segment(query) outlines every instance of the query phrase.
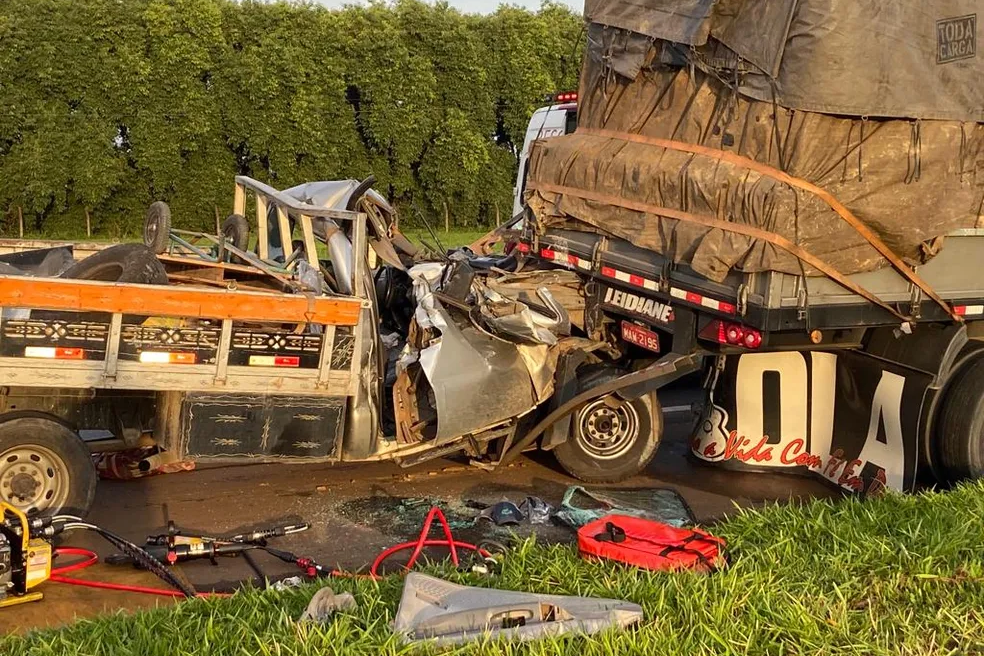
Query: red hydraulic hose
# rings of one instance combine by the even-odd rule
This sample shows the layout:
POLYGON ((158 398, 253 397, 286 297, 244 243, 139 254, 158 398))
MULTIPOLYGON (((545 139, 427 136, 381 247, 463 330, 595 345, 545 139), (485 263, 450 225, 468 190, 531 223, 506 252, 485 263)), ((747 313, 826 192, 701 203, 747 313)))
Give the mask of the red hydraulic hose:
MULTIPOLYGON (((52 569, 50 579, 51 581, 61 583, 101 589, 131 592, 171 597, 185 597, 182 592, 174 590, 87 580, 64 576, 68 572, 80 570, 92 566, 98 562, 98 556, 95 552, 85 549, 70 547, 60 547, 55 549, 55 554, 59 556, 82 556, 86 559, 52 569)), ((202 593, 197 596, 229 596, 216 593, 202 593)))
POLYGON ((82 556, 86 558, 51 570, 52 576, 63 574, 68 572, 86 568, 98 562, 98 556, 95 552, 85 549, 70 547, 60 547, 55 550, 55 554, 59 556, 82 556))
MULTIPOLYGON (((379 554, 371 565, 368 577, 374 579, 381 578, 378 570, 381 564, 395 553, 409 549, 414 549, 404 568, 406 572, 412 569, 424 548, 441 546, 449 548, 452 563, 457 567, 460 563, 458 553, 459 549, 474 551, 485 557, 490 556, 489 552, 473 544, 455 540, 445 516, 441 509, 436 506, 431 509, 426 517, 417 540, 401 543, 388 548, 379 554), (444 539, 428 539, 434 518, 440 522, 444 535, 444 539)), ((112 583, 81 579, 65 576, 66 573, 90 567, 98 562, 98 557, 95 552, 85 549, 69 547, 60 547, 55 550, 57 556, 83 556, 82 560, 52 569, 50 581, 94 588, 150 594, 171 597, 184 597, 182 591, 112 583)), ((230 596, 222 593, 200 593, 199 597, 216 596, 230 596)), ((332 576, 361 576, 335 571, 332 576)))
POLYGON ((405 570, 410 570, 416 562, 424 547, 445 546, 449 548, 452 562, 455 566, 459 565, 457 549, 463 549, 477 552, 484 556, 489 556, 488 552, 480 549, 475 545, 468 543, 454 540, 448 523, 445 516, 440 508, 436 506, 431 508, 425 520, 417 540, 394 545, 380 553, 370 567, 369 576, 375 579, 380 577, 378 570, 379 566, 388 558, 395 553, 412 548, 413 552, 405 566, 405 570), (445 539, 427 539, 434 518, 437 518, 441 525, 444 533, 445 539))
POLYGON ((454 565, 458 567, 459 563, 456 549, 450 527, 442 510, 438 507, 434 505, 429 512, 424 521, 421 532, 418 538, 415 549, 405 568, 410 569, 416 561, 425 545, 433 520, 435 517, 439 520, 449 547, 451 559, 454 565))
MULTIPOLYGON (((490 555, 485 550, 481 550, 474 544, 458 541, 449 542, 441 539, 431 539, 433 540, 414 541, 398 544, 388 548, 379 554, 373 563, 370 569, 370 577, 375 578, 380 578, 378 568, 382 563, 385 560, 395 553, 404 550, 412 548, 416 548, 415 555, 424 547, 443 546, 451 548, 453 555, 456 548, 475 551, 485 556, 490 555)), ((416 561, 416 556, 412 556, 405 567, 408 571, 416 561)))

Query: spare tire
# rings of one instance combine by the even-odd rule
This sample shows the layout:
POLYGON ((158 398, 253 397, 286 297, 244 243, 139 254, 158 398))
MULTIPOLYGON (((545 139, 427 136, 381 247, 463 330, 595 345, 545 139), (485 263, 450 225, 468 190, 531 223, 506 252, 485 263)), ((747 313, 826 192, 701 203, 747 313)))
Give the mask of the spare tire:
MULTIPOLYGON (((163 285, 168 283, 167 272, 152 250, 143 244, 131 243, 111 246, 85 258, 68 268, 58 277, 66 279, 163 285)), ((84 312, 75 314, 72 318, 77 321, 94 322, 109 322, 109 315, 104 312, 84 312)), ((65 319, 63 312, 33 311, 31 317, 42 319, 65 319)), ((123 321, 127 324, 139 324, 146 320, 147 316, 125 315, 123 321)))
POLYGON ((170 207, 164 201, 156 201, 149 206, 145 219, 143 234, 144 244, 155 253, 163 253, 167 250, 170 243, 171 219, 170 207))
POLYGON ((121 282, 147 284, 168 284, 167 272, 152 250, 143 244, 132 243, 115 245, 102 250, 74 264, 61 274, 61 278, 110 282, 121 282))
POLYGON ((24 271, 12 265, 5 262, 0 262, 0 275, 19 276, 28 275, 24 271))
POLYGON ((250 227, 246 218, 239 214, 230 214, 222 223, 222 237, 236 248, 244 251, 249 247, 250 227))

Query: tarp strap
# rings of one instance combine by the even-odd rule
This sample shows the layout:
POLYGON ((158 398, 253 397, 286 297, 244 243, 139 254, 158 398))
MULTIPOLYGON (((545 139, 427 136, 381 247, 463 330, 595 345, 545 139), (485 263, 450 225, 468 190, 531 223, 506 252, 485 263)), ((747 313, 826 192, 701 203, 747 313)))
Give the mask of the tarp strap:
POLYGON ((828 264, 782 236, 752 226, 730 222, 712 217, 630 200, 624 197, 588 191, 572 187, 539 182, 529 182, 528 189, 564 195, 623 208, 644 213, 652 214, 744 235, 770 243, 790 253, 821 272, 848 290, 879 306, 906 323, 910 320, 870 292, 855 283, 828 264))
MULTIPOLYGON (((781 170, 732 152, 706 146, 626 132, 592 128, 577 128, 577 134, 607 138, 654 146, 704 156, 731 163, 751 170, 819 197, 886 259, 896 271, 943 308, 954 321, 962 324, 963 318, 908 266, 867 226, 862 222, 845 206, 827 191, 805 180, 792 176, 781 170)), ((827 270, 803 259, 827 275, 827 270)), ((770 241, 779 247, 778 242, 770 241)))

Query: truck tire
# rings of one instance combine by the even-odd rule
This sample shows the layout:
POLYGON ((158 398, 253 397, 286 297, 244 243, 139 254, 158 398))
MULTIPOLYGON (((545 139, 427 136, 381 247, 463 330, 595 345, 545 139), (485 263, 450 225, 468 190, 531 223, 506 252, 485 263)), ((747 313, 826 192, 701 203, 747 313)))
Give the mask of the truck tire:
POLYGON ((4 262, 0 262, 0 275, 11 276, 21 276, 25 275, 25 272, 18 268, 14 266, 4 262))
POLYGON ((947 392, 940 411, 939 429, 936 434, 939 461, 944 474, 950 482, 984 477, 984 359, 979 359, 957 373, 947 392))
POLYGON ((171 213, 169 206, 164 201, 155 201, 150 205, 146 214, 143 230, 143 242, 153 253, 160 254, 166 252, 170 243, 171 213))
POLYGON ((0 418, 0 499, 29 514, 68 514, 83 516, 89 511, 93 503, 97 480, 97 476, 88 448, 74 431, 62 422, 39 413, 26 413, 12 418, 0 418))
POLYGON ((573 476, 588 483, 606 483, 619 482, 639 473, 649 464, 655 455, 662 435, 662 416, 660 404, 654 392, 630 401, 625 401, 613 393, 585 403, 571 414, 571 429, 568 439, 554 448, 553 453, 562 467, 573 476))
POLYGON ((168 280, 166 271, 152 250, 142 244, 131 243, 114 245, 97 252, 74 264, 61 274, 61 278, 96 281, 150 284, 167 284, 168 280))
MULTIPOLYGON (((168 284, 167 272, 154 253, 143 244, 131 243, 111 246, 85 258, 69 268, 58 277, 72 279, 162 285, 168 284)), ((99 312, 83 312, 74 315, 74 321, 97 322, 107 321, 107 314, 99 312)), ((44 319, 64 319, 64 312, 43 311, 32 311, 31 318, 44 319)), ((124 324, 142 324, 148 317, 143 315, 124 315, 124 324)))
POLYGON ((230 243, 236 248, 244 251, 248 249, 250 236, 250 227, 246 218, 239 214, 231 214, 221 223, 222 235, 225 240, 230 243))

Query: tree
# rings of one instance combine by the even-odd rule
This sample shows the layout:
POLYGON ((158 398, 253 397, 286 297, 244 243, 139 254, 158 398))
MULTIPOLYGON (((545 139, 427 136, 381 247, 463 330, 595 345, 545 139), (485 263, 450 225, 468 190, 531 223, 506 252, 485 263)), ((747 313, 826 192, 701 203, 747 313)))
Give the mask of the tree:
POLYGON ((539 11, 533 14, 518 7, 503 5, 489 18, 485 28, 492 55, 494 76, 491 82, 497 91, 500 126, 499 140, 521 146, 531 112, 544 103, 547 94, 576 88, 579 69, 582 21, 564 6, 551 2, 545 2, 539 11))
POLYGON ((114 236, 139 234, 146 205, 155 199, 170 202, 177 226, 212 229, 215 207, 229 211, 234 174, 247 174, 283 188, 306 181, 376 175, 378 188, 400 207, 416 203, 434 214, 447 210, 458 224, 488 223, 509 206, 518 148, 531 112, 542 103, 544 94, 575 85, 581 20, 561 5, 547 3, 537 12, 504 6, 491 16, 464 15, 442 2, 435 5, 413 0, 329 10, 320 5, 250 0, 12 0, 0 4, 0 216, 22 206, 30 230, 51 235, 81 235, 87 210, 98 232, 114 236))
POLYGON ((334 38, 335 16, 315 8, 276 3, 247 2, 240 5, 226 5, 224 26, 226 47, 215 80, 223 113, 224 140, 236 158, 236 172, 253 176, 277 186, 288 186, 304 181, 368 175, 370 171, 355 125, 353 109, 346 99, 345 63, 334 38))

